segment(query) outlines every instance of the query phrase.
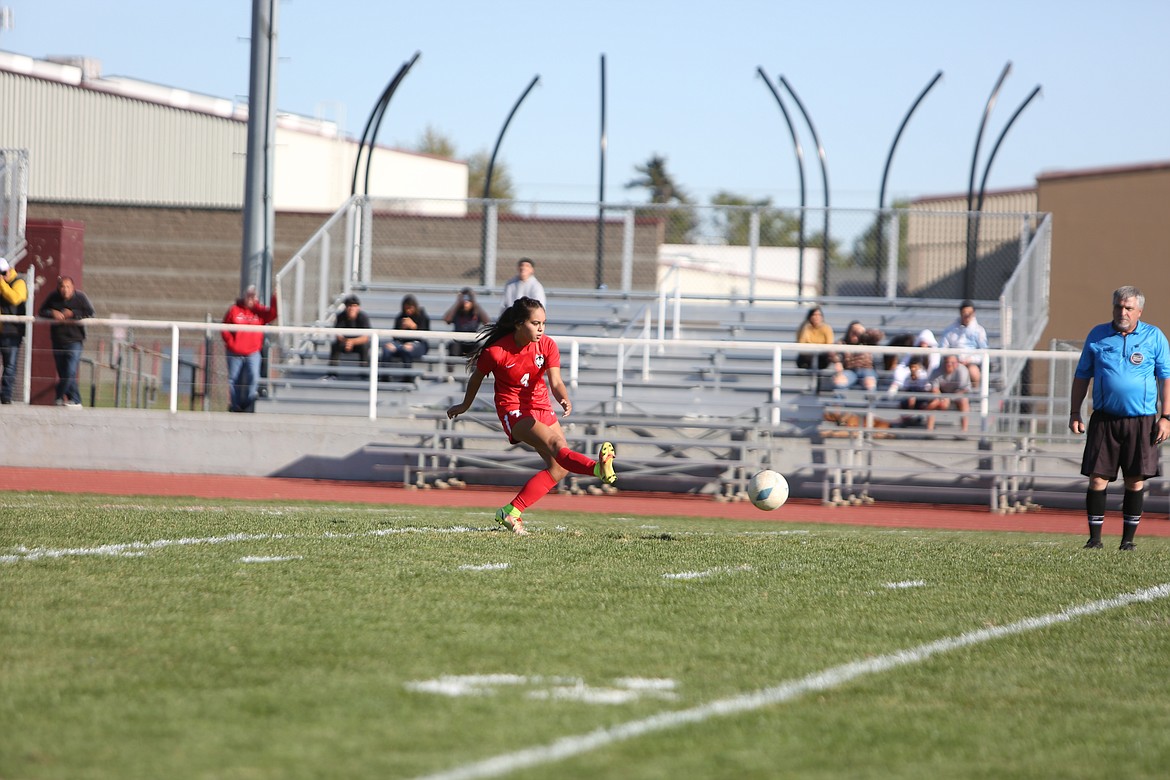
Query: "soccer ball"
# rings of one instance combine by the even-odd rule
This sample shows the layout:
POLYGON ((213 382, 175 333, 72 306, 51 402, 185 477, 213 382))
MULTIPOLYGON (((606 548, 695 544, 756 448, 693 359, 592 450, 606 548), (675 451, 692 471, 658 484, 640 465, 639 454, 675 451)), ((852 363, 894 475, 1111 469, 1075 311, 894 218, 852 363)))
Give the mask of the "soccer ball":
POLYGON ((773 470, 763 470, 753 476, 748 485, 748 495, 753 505, 762 510, 770 511, 778 508, 784 504, 789 496, 789 486, 784 476, 773 470))

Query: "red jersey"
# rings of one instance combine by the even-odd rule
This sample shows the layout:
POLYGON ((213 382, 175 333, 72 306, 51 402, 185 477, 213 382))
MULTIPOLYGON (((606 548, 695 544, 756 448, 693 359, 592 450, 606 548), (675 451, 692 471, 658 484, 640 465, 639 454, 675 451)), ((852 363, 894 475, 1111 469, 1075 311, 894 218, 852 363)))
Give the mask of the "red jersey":
MULTIPOLYGON (((244 299, 239 299, 229 309, 223 318, 223 323, 253 325, 265 325, 277 319, 277 300, 273 293, 270 307, 257 305, 251 308, 244 307, 244 299)), ((259 332, 237 332, 224 330, 221 334, 227 348, 236 355, 248 355, 259 351, 263 346, 264 334, 259 332)))
POLYGON ((486 375, 493 375, 495 379, 494 401, 498 412, 515 409, 552 411, 550 396, 544 375, 548 368, 561 366, 559 350, 554 340, 545 334, 539 340, 524 347, 517 346, 514 335, 509 333, 483 350, 478 359, 476 369, 486 375))

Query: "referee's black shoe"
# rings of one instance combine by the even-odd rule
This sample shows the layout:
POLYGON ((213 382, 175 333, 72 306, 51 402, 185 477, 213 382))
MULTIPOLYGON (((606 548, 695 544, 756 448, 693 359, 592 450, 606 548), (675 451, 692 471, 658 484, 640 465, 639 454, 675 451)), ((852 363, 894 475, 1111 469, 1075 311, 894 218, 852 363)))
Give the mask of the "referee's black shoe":
POLYGON ((1099 539, 1091 539, 1085 544, 1083 549, 1103 549, 1104 545, 1099 539))

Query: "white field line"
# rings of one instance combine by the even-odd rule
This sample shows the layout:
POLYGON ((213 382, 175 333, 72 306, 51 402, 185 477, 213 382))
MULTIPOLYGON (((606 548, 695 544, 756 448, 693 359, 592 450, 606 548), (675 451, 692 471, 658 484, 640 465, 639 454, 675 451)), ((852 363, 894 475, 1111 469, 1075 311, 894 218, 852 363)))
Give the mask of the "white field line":
POLYGON ((673 573, 667 573, 662 575, 663 579, 674 580, 689 580, 700 579, 724 573, 732 573, 738 571, 751 571, 752 567, 748 564, 744 564, 736 567, 716 567, 708 570, 673 573))
POLYGON ((612 686, 591 686, 581 677, 559 677, 523 676, 508 674, 487 675, 444 675, 437 679, 407 682, 404 686, 407 690, 453 697, 495 695, 498 689, 505 686, 527 686, 534 689, 527 692, 527 698, 546 700, 552 699, 577 701, 594 704, 623 704, 648 696, 664 699, 677 699, 676 682, 671 679, 620 678, 612 680, 612 686))
POLYGON ((1131 593, 1067 608, 1062 611, 1025 619, 1002 626, 984 629, 938 640, 889 654, 848 663, 761 690, 714 701, 684 710, 663 712, 649 717, 579 735, 563 737, 552 743, 504 754, 427 776, 420 780, 464 780, 499 776, 523 769, 547 764, 651 733, 668 730, 714 718, 748 712, 795 699, 806 693, 833 689, 860 677, 926 661, 933 656, 1000 638, 1033 631, 1080 617, 1170 596, 1170 582, 1131 593))
POLYGON ((381 529, 360 533, 341 534, 329 532, 315 536, 299 534, 233 534, 215 537, 163 539, 146 542, 113 543, 91 547, 65 548, 30 548, 18 547, 13 554, 0 555, 0 563, 15 563, 45 559, 86 556, 140 556, 150 551, 176 546, 218 545, 227 543, 298 539, 320 539, 339 540, 413 533, 463 533, 483 531, 492 529, 458 526, 446 528, 424 528, 412 527, 381 529))
MULTIPOLYGON (((92 556, 127 557, 139 557, 151 551, 176 546, 214 545, 239 542, 301 539, 350 539, 416 533, 452 534, 478 532, 499 532, 498 527, 453 526, 445 528, 425 527, 408 527, 379 529, 358 533, 340 533, 327 532, 314 536, 299 534, 246 534, 242 533, 213 537, 169 539, 162 539, 145 542, 112 543, 90 547, 62 548, 30 548, 18 546, 9 554, 0 554, 0 563, 16 563, 46 559, 92 556)), ((558 531, 570 531, 568 527, 556 527, 558 531)), ((759 532, 745 532, 739 535, 753 535, 759 532)), ((694 535, 689 532, 683 532, 677 536, 694 535)), ((192 511, 196 510, 203 511, 203 508, 193 507, 192 511)), ((698 535, 713 535, 706 533, 698 535)))
POLYGON ((927 586, 924 580, 910 580, 908 581, 885 583, 884 587, 888 589, 901 589, 921 587, 927 586))

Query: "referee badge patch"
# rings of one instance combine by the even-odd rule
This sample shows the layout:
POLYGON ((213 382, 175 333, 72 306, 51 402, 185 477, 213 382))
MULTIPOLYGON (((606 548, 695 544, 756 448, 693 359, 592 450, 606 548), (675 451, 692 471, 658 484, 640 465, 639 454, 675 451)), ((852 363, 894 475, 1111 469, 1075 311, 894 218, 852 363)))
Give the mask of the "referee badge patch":
POLYGON ((1135 365, 1140 365, 1144 360, 1144 355, 1140 352, 1133 352, 1130 357, 1130 362, 1135 365))

